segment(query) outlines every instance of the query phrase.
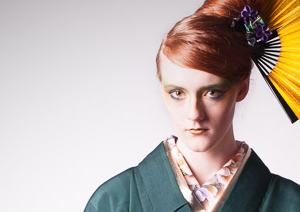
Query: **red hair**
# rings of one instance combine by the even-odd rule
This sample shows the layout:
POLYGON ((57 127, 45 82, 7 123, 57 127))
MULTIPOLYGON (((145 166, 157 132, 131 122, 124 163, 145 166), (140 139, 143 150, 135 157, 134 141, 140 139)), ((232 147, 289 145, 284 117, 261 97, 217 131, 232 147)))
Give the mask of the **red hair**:
POLYGON ((231 29, 230 25, 233 18, 240 17, 241 10, 247 5, 259 11, 260 7, 258 0, 206 0, 201 8, 198 9, 194 14, 183 19, 176 24, 167 35, 161 45, 157 57, 157 73, 160 80, 160 54, 163 54, 174 63, 181 66, 208 72, 234 82, 238 82, 247 79, 250 75, 252 67, 251 54, 251 49, 248 45, 244 33, 238 32, 231 29))

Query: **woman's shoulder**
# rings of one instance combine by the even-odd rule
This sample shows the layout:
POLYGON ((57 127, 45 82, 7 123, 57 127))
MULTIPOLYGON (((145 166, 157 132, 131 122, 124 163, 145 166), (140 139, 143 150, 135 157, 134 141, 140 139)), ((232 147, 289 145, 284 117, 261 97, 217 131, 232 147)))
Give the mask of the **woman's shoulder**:
POLYGON ((275 174, 272 174, 272 177, 270 182, 268 192, 267 190, 267 195, 284 198, 286 198, 290 200, 294 199, 299 201, 299 209, 300 207, 300 185, 299 185, 294 182, 290 180, 275 174))
POLYGON ((294 182, 290 180, 275 174, 272 174, 272 179, 270 185, 270 186, 281 190, 281 191, 292 192, 296 192, 296 193, 300 200, 300 185, 299 185, 294 182))
POLYGON ((96 191, 93 196, 96 196, 108 194, 112 192, 116 192, 117 193, 113 195, 116 195, 121 192, 122 193, 123 193, 122 189, 125 189, 129 186, 134 174, 133 174, 136 167, 132 167, 116 175, 105 182, 101 185, 100 185, 96 191))
POLYGON ((91 197, 84 211, 85 212, 95 212, 100 210, 104 212, 108 212, 117 210, 118 211, 123 211, 122 209, 128 208, 129 189, 132 185, 133 172, 136 167, 132 167, 117 175, 108 180, 98 187, 94 193, 91 197))
MULTIPOLYGON (((157 147, 140 162, 138 166, 132 167, 122 172, 111 178, 98 187, 90 199, 86 207, 84 212, 98 212, 101 208, 101 212, 120 211, 128 211, 130 207, 136 207, 137 209, 141 207, 140 200, 141 188, 144 183, 142 179, 144 175, 149 175, 154 172, 158 168, 157 164, 161 164, 162 161, 165 154, 162 142, 157 147)), ((135 211, 133 208, 129 211, 135 211)))
POLYGON ((292 211, 299 212, 300 210, 300 185, 299 185, 292 181, 275 174, 272 174, 272 176, 266 193, 264 199, 263 203, 261 207, 261 212, 268 211, 292 211))

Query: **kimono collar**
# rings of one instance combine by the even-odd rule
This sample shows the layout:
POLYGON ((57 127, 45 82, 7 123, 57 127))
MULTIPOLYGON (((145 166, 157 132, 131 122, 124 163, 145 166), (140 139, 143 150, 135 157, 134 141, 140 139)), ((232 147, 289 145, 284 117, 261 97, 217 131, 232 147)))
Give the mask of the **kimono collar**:
POLYGON ((166 154, 163 143, 161 143, 158 147, 143 160, 138 166, 138 168, 145 191, 146 195, 147 194, 152 206, 152 210, 148 211, 159 212, 171 212, 178 211, 187 212, 191 212, 188 203, 182 195, 180 191, 176 180, 169 161, 166 154))
MULTIPOLYGON (((137 167, 140 180, 141 180, 139 189, 143 190, 142 195, 147 196, 141 200, 142 204, 146 204, 150 207, 149 212, 192 212, 187 202, 183 196, 179 188, 171 166, 162 142, 159 146, 144 159, 137 167)), ((220 212, 245 211, 250 212, 258 211, 259 208, 267 189, 271 178, 271 174, 268 169, 263 163, 253 150, 243 170, 219 211, 220 212)))
POLYGON ((264 197, 269 185, 272 176, 268 168, 264 164, 254 151, 252 150, 251 154, 244 168, 236 182, 229 194, 223 205, 218 212, 246 211, 249 212, 259 211, 260 206, 263 201, 264 197))

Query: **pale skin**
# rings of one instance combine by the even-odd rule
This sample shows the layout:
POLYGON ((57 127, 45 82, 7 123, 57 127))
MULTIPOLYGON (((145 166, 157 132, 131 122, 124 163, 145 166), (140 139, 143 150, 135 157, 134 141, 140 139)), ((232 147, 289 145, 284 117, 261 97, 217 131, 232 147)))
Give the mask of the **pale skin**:
POLYGON ((247 94, 249 87, 249 79, 239 83, 232 83, 220 77, 204 71, 192 69, 178 65, 170 61, 166 56, 161 53, 161 61, 160 65, 161 75, 161 86, 164 99, 174 127, 178 137, 177 146, 184 156, 198 182, 202 184, 209 180, 237 151, 237 143, 234 137, 232 122, 236 103, 243 100, 247 94))

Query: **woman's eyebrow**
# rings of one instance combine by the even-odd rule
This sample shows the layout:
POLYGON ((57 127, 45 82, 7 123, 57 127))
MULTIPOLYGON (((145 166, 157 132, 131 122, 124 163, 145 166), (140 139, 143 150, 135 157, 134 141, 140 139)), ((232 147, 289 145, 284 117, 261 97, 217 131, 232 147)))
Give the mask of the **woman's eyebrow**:
MULTIPOLYGON (((197 90, 205 90, 215 88, 223 88, 228 87, 232 85, 233 84, 227 81, 222 81, 217 83, 206 85, 207 86, 202 86, 197 90)), ((166 89, 184 89, 183 87, 171 84, 163 84, 163 87, 166 89)))
POLYGON ((218 88, 222 88, 229 87, 233 84, 228 81, 222 81, 214 84, 212 84, 205 86, 201 87, 201 90, 205 89, 218 88))
POLYGON ((163 84, 163 87, 167 89, 175 89, 173 88, 180 89, 185 89, 183 87, 175 85, 169 84, 163 84))

